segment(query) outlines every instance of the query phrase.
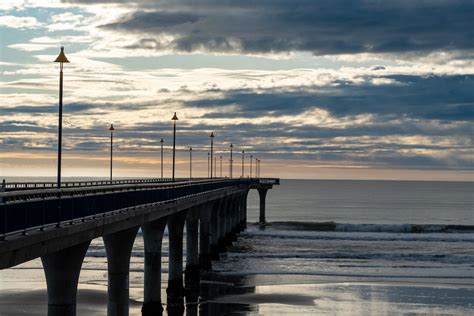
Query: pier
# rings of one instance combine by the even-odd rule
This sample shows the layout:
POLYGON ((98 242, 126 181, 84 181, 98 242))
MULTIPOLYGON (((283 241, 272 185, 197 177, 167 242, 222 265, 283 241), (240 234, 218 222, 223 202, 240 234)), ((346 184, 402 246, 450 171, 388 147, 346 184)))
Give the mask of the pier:
POLYGON ((3 184, 0 194, 0 269, 6 269, 40 257, 45 271, 48 296, 48 315, 76 315, 76 298, 79 276, 85 255, 92 239, 102 237, 104 241, 108 265, 108 292, 107 315, 128 315, 129 289, 129 264, 133 244, 139 230, 141 229, 145 247, 144 288, 142 315, 156 315, 162 313, 161 286, 161 248, 164 231, 167 226, 169 239, 169 267, 167 297, 167 308, 183 308, 185 290, 199 285, 200 271, 212 269, 212 261, 217 259, 247 226, 247 195, 251 189, 258 190, 260 199, 260 223, 265 223, 265 201, 267 191, 279 183, 279 179, 273 178, 241 178, 166 179, 151 179, 77 182, 64 182, 61 188, 56 188, 54 183, 27 183, 3 184), (186 243, 186 266, 183 266, 183 243, 186 243), (186 227, 186 241, 183 233, 186 227))

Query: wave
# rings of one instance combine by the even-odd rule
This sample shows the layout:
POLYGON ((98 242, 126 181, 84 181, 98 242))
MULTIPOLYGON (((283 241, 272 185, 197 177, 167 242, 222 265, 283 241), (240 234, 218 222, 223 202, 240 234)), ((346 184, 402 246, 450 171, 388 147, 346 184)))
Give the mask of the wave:
MULTIPOLYGON (((429 224, 356 224, 329 222, 309 222, 287 221, 283 222, 277 221, 267 223, 265 227, 275 228, 281 230, 311 231, 342 232, 379 232, 402 233, 474 233, 474 225, 451 225, 429 224)), ((251 226, 257 226, 260 224, 248 224, 251 226)))
POLYGON ((329 261, 335 259, 339 262, 340 259, 356 260, 381 260, 393 262, 397 261, 422 262, 430 262, 450 264, 466 264, 471 266, 474 261, 474 255, 436 254, 404 253, 391 253, 387 252, 369 253, 356 253, 346 252, 320 253, 243 253, 227 253, 227 257, 249 258, 262 259, 313 259, 329 261))
MULTIPOLYGON (((273 271, 263 270, 259 271, 255 270, 236 272, 232 271, 219 271, 219 274, 223 275, 232 276, 266 275, 292 275, 315 276, 347 277, 366 278, 389 279, 430 279, 435 278, 437 281, 438 286, 439 284, 439 279, 445 279, 460 280, 462 281, 474 279, 472 276, 444 275, 439 274, 433 275, 409 275, 389 274, 379 275, 359 273, 348 273, 318 272, 296 271, 288 272, 290 271, 273 271)), ((464 284, 472 286, 471 282, 467 281, 468 282, 458 283, 456 284, 464 284)))

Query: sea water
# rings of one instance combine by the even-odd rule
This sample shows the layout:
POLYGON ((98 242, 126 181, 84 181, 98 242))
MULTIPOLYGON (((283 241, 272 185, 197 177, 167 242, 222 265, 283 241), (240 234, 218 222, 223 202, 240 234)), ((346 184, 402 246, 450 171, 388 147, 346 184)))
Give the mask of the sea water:
MULTIPOLYGON (((201 307, 205 315, 210 309, 215 314, 235 312, 247 314, 358 314, 412 313, 469 314, 474 311, 474 182, 351 181, 307 180, 282 180, 280 186, 276 186, 267 193, 267 226, 258 225, 258 194, 250 192, 248 203, 248 228, 218 261, 213 261, 213 271, 203 275, 203 285, 210 289, 203 296, 201 307)), ((107 266, 105 252, 101 238, 93 240, 84 261, 79 288, 94 285, 107 290, 107 266)), ((144 246, 140 231, 132 252, 130 285, 132 298, 138 302, 142 299, 144 246)), ((168 241, 166 231, 163 242, 163 291, 166 287, 168 241)), ((41 263, 37 260, 21 265, 18 269, 39 269, 41 263)))

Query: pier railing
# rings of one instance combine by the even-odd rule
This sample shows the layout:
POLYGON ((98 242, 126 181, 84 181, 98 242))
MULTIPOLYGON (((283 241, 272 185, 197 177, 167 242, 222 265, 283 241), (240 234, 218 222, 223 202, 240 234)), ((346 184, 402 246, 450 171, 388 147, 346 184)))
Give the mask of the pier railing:
POLYGON ((88 187, 87 182, 76 182, 75 186, 64 187, 60 189, 44 187, 30 189, 27 184, 20 190, 4 192, 0 193, 0 240, 4 240, 11 235, 26 234, 32 230, 43 230, 54 226, 69 225, 94 219, 99 216, 109 216, 147 205, 165 203, 225 188, 237 186, 252 187, 263 181, 268 181, 273 179, 238 178, 234 179, 225 178, 221 179, 207 179, 176 181, 156 181, 156 179, 125 180, 107 181, 94 181, 88 187), (133 181, 124 183, 120 181, 133 181), (107 183, 102 185, 98 183, 107 183))

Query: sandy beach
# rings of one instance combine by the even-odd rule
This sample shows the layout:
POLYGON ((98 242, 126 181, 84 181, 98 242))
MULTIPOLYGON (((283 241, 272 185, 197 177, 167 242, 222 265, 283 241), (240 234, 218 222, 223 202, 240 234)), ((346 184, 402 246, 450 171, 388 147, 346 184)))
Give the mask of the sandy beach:
MULTIPOLYGON (((466 315, 473 311, 474 303, 474 285, 461 279, 360 278, 354 277, 346 278, 326 276, 280 275, 251 275, 245 277, 211 273, 204 275, 200 291, 201 301, 199 305, 188 303, 186 314, 217 315, 236 313, 248 315, 334 315, 373 314, 377 315, 390 314, 423 314, 466 315)), ((16 268, 0 271, 0 315, 45 315, 47 308, 47 296, 43 272, 39 266, 39 259, 16 268)), ((106 271, 82 270, 78 294, 78 315, 106 315, 106 271)), ((130 315, 139 315, 142 302, 142 272, 131 272, 130 295, 130 315)), ((163 274, 162 300, 166 303, 166 274, 163 274)), ((165 307, 164 315, 168 314, 165 307)))

